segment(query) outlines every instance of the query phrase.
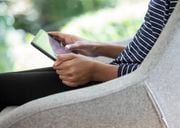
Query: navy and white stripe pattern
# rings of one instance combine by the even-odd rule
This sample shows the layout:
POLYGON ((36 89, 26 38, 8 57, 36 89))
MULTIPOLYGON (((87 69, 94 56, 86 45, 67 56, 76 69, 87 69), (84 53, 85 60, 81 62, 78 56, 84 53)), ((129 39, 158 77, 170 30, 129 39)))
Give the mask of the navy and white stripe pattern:
POLYGON ((129 73, 137 69, 139 65, 140 65, 151 49, 162 31, 167 22, 175 7, 178 0, 151 0, 148 6, 148 10, 146 14, 144 19, 144 23, 143 23, 131 42, 128 45, 123 51, 111 64, 118 65, 119 65, 118 76, 121 76, 129 73))

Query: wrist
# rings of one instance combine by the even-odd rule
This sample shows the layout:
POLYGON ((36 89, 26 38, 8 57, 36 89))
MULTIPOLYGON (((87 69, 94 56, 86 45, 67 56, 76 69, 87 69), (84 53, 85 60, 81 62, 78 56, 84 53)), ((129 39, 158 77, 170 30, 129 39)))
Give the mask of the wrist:
POLYGON ((101 55, 102 45, 102 43, 96 42, 91 43, 93 44, 92 47, 92 51, 94 55, 94 57, 102 56, 101 55))
POLYGON ((94 53, 98 56, 104 56, 104 51, 105 53, 104 49, 105 51, 104 47, 107 45, 101 42, 96 42, 94 46, 94 53))
POLYGON ((99 42, 100 43, 97 42, 95 46, 95 52, 97 55, 98 56, 104 56, 112 58, 116 58, 124 49, 125 47, 121 45, 116 44, 112 44, 99 42))
POLYGON ((92 72, 92 81, 106 81, 111 80, 117 78, 118 74, 118 66, 109 64, 107 64, 99 62, 95 61, 97 62, 94 62, 92 70, 93 74, 92 72))

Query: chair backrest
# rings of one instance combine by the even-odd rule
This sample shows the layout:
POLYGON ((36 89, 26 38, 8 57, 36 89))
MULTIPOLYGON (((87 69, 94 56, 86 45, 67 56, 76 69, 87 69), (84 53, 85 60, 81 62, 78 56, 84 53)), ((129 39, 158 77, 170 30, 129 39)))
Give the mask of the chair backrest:
POLYGON ((155 45, 147 57, 144 61, 140 69, 143 74, 147 76, 148 77, 144 80, 146 84, 146 85, 152 94, 155 101, 161 113, 164 122, 166 123, 167 127, 173 128, 177 128, 180 127, 180 73, 180 3, 179 1, 177 5, 165 28, 157 41, 155 45))

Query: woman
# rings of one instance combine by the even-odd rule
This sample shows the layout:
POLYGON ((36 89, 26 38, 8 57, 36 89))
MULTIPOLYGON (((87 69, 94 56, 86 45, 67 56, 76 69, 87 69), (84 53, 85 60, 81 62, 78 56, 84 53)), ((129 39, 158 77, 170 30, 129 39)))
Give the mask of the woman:
POLYGON ((20 105, 32 100, 52 94, 77 88, 84 87, 96 84, 105 81, 111 80, 129 73, 137 69, 151 49, 162 31, 174 9, 177 2, 177 0, 151 0, 149 4, 147 14, 146 12, 145 20, 141 27, 138 31, 133 39, 126 48, 122 46, 88 41, 84 39, 72 35, 64 34, 57 32, 50 32, 49 34, 58 40, 62 41, 66 43, 66 48, 70 50, 79 54, 72 53, 59 55, 59 56, 55 62, 53 68, 49 68, 26 71, 10 73, 5 73, 0 75, 0 110, 7 106, 14 105, 20 105), (88 57, 89 56, 105 56, 109 57, 114 58, 114 61, 109 64, 105 64, 97 61, 88 57))

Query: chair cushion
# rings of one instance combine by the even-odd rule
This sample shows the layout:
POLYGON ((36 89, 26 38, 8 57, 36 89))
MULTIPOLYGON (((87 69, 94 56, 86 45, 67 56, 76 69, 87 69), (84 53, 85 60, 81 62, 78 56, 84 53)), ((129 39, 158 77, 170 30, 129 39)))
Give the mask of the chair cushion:
POLYGON ((3 116, 16 108, 18 107, 16 106, 10 106, 8 107, 7 107, 0 112, 0 117, 4 117, 3 116))

